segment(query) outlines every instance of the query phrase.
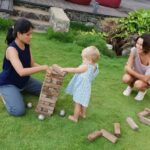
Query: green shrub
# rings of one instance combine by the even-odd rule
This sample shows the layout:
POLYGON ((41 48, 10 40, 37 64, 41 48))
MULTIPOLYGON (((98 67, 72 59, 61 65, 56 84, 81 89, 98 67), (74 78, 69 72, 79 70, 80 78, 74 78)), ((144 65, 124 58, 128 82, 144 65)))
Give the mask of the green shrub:
POLYGON ((74 32, 70 30, 69 32, 56 32, 52 30, 54 29, 50 28, 49 28, 47 32, 48 38, 51 39, 56 39, 62 42, 63 42, 67 43, 68 41, 68 43, 73 42, 74 38, 74 32))
POLYGON ((0 30, 7 30, 13 23, 14 22, 10 19, 6 19, 0 18, 0 30))
POLYGON ((142 10, 139 10, 132 12, 129 13, 128 17, 120 19, 118 23, 119 25, 117 30, 115 31, 114 36, 115 37, 120 37, 122 38, 127 37, 132 34, 138 34, 140 35, 146 32, 150 32, 150 8, 149 10, 145 10, 141 9, 142 10))
POLYGON ((82 31, 92 31, 93 27, 89 26, 85 26, 85 24, 78 22, 71 22, 70 24, 70 28, 73 30, 77 31, 81 30, 82 31))
POLYGON ((84 47, 91 46, 91 45, 95 46, 99 49, 101 53, 110 57, 114 56, 116 54, 111 50, 110 50, 107 48, 105 39, 104 39, 102 34, 99 32, 95 32, 94 30, 91 32, 80 32, 76 38, 76 43, 81 46, 84 47))
POLYGON ((83 24, 80 24, 81 26, 78 27, 77 25, 78 24, 73 24, 72 28, 71 26, 69 32, 56 32, 51 28, 49 28, 47 34, 49 39, 53 39, 57 40, 61 42, 68 43, 73 43, 84 48, 84 47, 91 46, 91 45, 96 46, 99 50, 100 48, 101 53, 103 54, 111 57, 115 55, 115 54, 112 50, 108 50, 107 46, 106 48, 106 43, 104 37, 103 39, 104 35, 102 33, 98 32, 97 33, 94 29, 90 29, 87 32, 88 28, 84 28, 83 24), (77 31, 77 26, 78 28, 78 30, 77 31), (82 28, 80 27, 83 26, 82 28), (81 30, 82 29, 84 30, 81 30))

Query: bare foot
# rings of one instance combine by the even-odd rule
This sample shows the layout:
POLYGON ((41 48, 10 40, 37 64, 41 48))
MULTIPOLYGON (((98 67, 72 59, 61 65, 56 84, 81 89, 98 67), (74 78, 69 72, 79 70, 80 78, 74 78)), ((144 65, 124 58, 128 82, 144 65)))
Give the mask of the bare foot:
POLYGON ((78 122, 78 118, 77 120, 74 116, 71 115, 67 118, 70 120, 74 122, 78 122))
POLYGON ((87 115, 82 115, 82 119, 83 117, 85 120, 86 116, 87 115))
POLYGON ((86 115, 83 115, 81 112, 79 116, 85 119, 86 117, 86 115))

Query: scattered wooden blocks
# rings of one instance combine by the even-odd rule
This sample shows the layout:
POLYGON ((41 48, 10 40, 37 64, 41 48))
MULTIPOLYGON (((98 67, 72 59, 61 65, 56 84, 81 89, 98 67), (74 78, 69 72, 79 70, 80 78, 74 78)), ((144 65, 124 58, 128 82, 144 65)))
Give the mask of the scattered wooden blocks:
POLYGON ((93 141, 97 138, 103 136, 104 137, 113 143, 116 143, 117 139, 117 137, 113 135, 113 134, 109 132, 104 129, 100 130, 98 130, 94 132, 89 134, 88 136, 88 140, 91 141, 93 141))
POLYGON ((121 123, 114 123, 114 135, 118 137, 121 135, 120 124, 121 123))
POLYGON ((100 130, 102 131, 103 138, 104 137, 113 143, 116 143, 117 139, 117 137, 112 134, 104 129, 100 130))
POLYGON ((150 119, 146 118, 146 116, 150 115, 150 109, 149 108, 145 108, 144 111, 138 113, 139 118, 141 122, 145 124, 150 126, 150 119))
POLYGON ((88 140, 90 141, 93 141, 97 138, 101 136, 102 136, 102 131, 100 130, 96 131, 92 133, 91 132, 88 136, 88 140))
POLYGON ((127 120, 128 125, 134 130, 138 130, 139 127, 138 126, 131 117, 127 117, 126 122, 127 120))
POLYGON ((39 101, 35 111, 40 114, 48 116, 51 116, 53 113, 55 106, 59 93, 61 87, 65 74, 64 72, 61 72, 60 67, 58 65, 54 65, 51 67, 51 71, 50 75, 49 73, 46 74, 45 79, 43 83, 40 95, 39 101))

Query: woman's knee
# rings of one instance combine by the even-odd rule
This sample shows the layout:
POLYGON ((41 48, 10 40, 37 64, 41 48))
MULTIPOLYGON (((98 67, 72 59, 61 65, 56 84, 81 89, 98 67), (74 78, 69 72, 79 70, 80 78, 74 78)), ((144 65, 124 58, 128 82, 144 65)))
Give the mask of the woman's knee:
POLYGON ((20 90, 15 86, 11 85, 8 85, 4 86, 1 88, 3 100, 4 102, 4 104, 9 114, 15 116, 20 116, 25 114, 25 106, 22 95, 21 96, 20 90))
POLYGON ((139 80, 137 80, 136 82, 135 80, 134 87, 139 90, 143 90, 146 89, 146 85, 143 81, 139 80))
POLYGON ((132 77, 130 76, 131 75, 125 74, 122 79, 123 83, 126 83, 127 84, 132 82, 132 77))
POLYGON ((21 116, 25 115, 25 106, 9 106, 11 107, 7 108, 8 113, 13 116, 21 116))

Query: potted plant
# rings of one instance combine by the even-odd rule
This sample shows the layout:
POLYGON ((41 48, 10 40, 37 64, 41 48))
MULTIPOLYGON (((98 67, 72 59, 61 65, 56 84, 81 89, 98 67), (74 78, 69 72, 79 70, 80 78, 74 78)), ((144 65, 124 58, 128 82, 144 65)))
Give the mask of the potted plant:
POLYGON ((96 0, 99 4, 104 6, 114 8, 118 8, 120 6, 121 0, 96 0))
POLYGON ((92 0, 65 0, 68 1, 78 4, 85 5, 89 5, 91 1, 92 0))

